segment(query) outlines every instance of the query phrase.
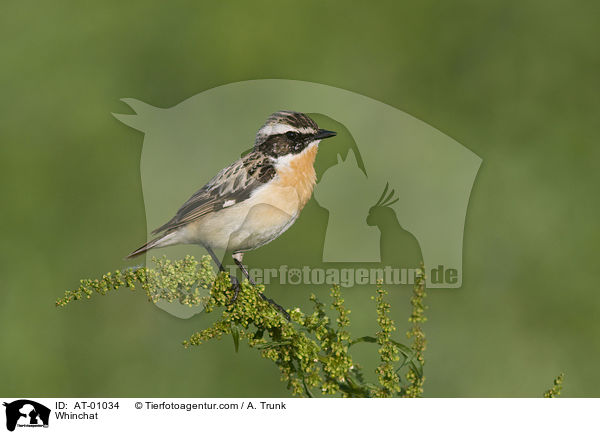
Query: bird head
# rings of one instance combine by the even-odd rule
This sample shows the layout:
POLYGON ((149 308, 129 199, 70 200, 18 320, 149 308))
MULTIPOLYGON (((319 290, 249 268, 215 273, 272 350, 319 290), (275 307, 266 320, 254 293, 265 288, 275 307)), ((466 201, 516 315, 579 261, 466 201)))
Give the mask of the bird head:
POLYGON ((320 129, 314 120, 305 114, 291 111, 279 111, 271 115, 257 133, 255 143, 254 149, 270 157, 275 160, 288 156, 292 156, 300 153, 309 147, 318 145, 321 140, 335 136, 336 132, 320 129))

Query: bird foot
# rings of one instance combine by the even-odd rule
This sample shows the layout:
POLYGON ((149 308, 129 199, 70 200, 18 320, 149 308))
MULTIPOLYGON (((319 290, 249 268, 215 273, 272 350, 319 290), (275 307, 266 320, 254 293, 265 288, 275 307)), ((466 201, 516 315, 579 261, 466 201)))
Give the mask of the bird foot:
POLYGON ((229 306, 233 305, 236 301, 238 297, 239 293, 241 289, 241 286, 239 282, 235 276, 230 276, 230 278, 234 292, 234 294, 232 298, 227 304, 227 306, 229 306))

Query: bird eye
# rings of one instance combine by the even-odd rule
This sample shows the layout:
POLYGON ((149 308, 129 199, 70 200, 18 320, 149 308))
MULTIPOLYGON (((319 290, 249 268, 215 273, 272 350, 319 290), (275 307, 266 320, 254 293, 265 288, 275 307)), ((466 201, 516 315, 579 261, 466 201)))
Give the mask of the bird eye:
POLYGON ((293 131, 289 131, 286 133, 286 137, 291 140, 296 140, 298 137, 298 133, 297 133, 293 131))

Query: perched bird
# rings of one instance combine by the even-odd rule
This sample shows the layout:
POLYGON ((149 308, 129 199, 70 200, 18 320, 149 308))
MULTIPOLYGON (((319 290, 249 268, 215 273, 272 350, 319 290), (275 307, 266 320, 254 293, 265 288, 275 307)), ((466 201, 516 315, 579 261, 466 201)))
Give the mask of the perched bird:
MULTIPOLYGON (((179 244, 198 244, 205 248, 222 272, 224 268, 214 253, 214 249, 224 249, 232 254, 233 259, 248 280, 253 283, 242 261, 245 252, 258 248, 277 238, 293 224, 310 198, 316 181, 314 163, 320 140, 335 136, 335 132, 322 129, 306 114, 288 111, 279 111, 271 115, 257 133, 253 151, 222 170, 203 187, 191 196, 168 222, 154 230, 153 234, 161 234, 130 254, 128 258, 135 257, 151 249, 179 244)), ((234 302, 239 291, 239 284, 233 278, 235 289, 234 302)), ((271 300, 263 297, 287 315, 286 311, 271 300)))

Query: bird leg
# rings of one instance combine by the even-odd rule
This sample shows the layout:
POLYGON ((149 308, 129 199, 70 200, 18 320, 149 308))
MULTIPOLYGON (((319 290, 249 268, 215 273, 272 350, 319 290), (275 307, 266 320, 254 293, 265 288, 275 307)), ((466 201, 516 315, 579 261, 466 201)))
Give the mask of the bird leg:
MULTIPOLYGON (((250 276, 248 270, 242 262, 244 252, 239 252, 232 255, 233 259, 236 264, 241 270, 243 274, 254 287, 256 284, 250 276)), ((287 311, 280 305, 273 300, 267 297, 261 292, 259 294, 261 298, 269 303, 276 309, 280 311, 288 321, 291 321, 291 318, 287 311)), ((237 298, 237 292, 236 295, 237 298)))

